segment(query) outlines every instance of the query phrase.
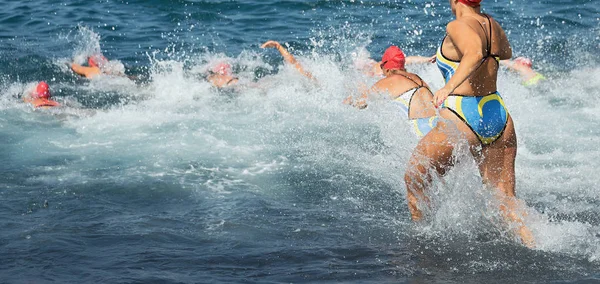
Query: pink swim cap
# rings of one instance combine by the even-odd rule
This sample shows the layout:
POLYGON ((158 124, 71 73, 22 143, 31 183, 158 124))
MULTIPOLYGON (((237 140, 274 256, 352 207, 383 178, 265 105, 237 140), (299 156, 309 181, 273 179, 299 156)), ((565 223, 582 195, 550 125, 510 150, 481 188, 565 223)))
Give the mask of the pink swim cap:
POLYGON ((223 62, 217 64, 211 68, 211 72, 214 73, 222 75, 231 75, 232 71, 231 69, 231 65, 227 63, 223 62))

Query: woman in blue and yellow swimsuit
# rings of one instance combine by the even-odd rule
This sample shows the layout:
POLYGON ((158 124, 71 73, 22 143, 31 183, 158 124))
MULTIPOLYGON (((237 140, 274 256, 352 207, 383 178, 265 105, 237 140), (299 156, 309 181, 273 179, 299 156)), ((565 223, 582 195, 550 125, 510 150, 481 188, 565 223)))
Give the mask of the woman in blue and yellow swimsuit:
POLYGON ((480 0, 450 0, 450 6, 456 19, 447 25, 447 34, 437 52, 436 62, 446 81, 446 85, 434 94, 434 103, 440 110, 440 119, 435 127, 419 142, 409 162, 405 177, 408 203, 413 220, 417 221, 422 219, 422 204, 427 204, 428 200, 424 193, 432 180, 432 170, 441 176, 454 165, 453 150, 459 141, 466 138, 471 152, 478 163, 482 179, 485 184, 497 189, 496 195, 501 201, 500 209, 506 221, 517 226, 516 232, 524 244, 530 247, 534 246, 534 240, 530 230, 525 225, 522 218, 524 212, 518 209, 518 201, 515 197, 515 159, 517 151, 517 140, 513 122, 497 89, 497 74, 500 60, 512 58, 512 51, 505 33, 498 23, 480 10, 480 0))

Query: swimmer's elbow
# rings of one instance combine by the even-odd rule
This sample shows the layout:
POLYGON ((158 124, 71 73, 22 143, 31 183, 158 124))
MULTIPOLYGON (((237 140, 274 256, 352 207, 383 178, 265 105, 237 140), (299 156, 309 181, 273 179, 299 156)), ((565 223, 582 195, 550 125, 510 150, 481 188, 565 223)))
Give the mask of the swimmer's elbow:
POLYGON ((512 58, 512 49, 509 48, 509 49, 499 55, 501 61, 502 60, 508 60, 512 58))
POLYGON ((500 49, 498 53, 495 54, 498 55, 498 56, 500 60, 508 60, 512 58, 512 49, 509 43, 507 45, 501 48, 500 49))
POLYGON ((508 47, 506 51, 506 58, 502 58, 505 59, 511 59, 513 55, 512 52, 512 48, 509 44, 508 47))
POLYGON ((466 62, 476 64, 484 59, 484 56, 482 52, 480 51, 474 51, 472 52, 466 52, 464 53, 462 58, 461 63, 466 62))

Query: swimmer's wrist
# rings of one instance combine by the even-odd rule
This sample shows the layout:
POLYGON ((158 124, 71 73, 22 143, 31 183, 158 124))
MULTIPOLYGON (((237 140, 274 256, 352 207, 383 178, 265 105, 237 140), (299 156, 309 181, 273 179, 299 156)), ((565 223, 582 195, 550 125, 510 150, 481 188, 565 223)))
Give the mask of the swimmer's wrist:
POLYGON ((452 93, 456 88, 449 84, 445 85, 442 89, 448 92, 448 93, 452 93))

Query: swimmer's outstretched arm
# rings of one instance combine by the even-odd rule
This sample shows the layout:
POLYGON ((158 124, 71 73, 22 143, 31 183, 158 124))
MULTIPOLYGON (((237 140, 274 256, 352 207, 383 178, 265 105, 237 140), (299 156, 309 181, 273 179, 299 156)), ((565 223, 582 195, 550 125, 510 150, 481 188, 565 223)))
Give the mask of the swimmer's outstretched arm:
POLYGON ((73 63, 71 64, 70 65, 71 69, 77 74, 83 76, 87 78, 91 78, 101 73, 100 69, 96 67, 90 67, 82 66, 78 64, 73 63))
POLYGON ((547 79, 541 74, 537 72, 530 67, 522 64, 518 64, 513 60, 500 60, 500 64, 505 67, 510 71, 515 72, 519 74, 522 80, 523 85, 528 86, 535 85, 541 80, 547 79))
POLYGON ((309 72, 305 71, 300 63, 290 54, 286 48, 282 46, 279 42, 270 40, 261 45, 261 48, 276 48, 280 53, 283 57, 285 61, 291 64, 303 75, 311 79, 314 79, 313 75, 309 72))
POLYGON ((509 59, 505 60, 500 60, 500 64, 505 67, 509 69, 510 70, 515 71, 519 71, 519 69, 513 61, 509 59))
POLYGON ((503 66, 512 71, 515 71, 520 73, 523 75, 527 75, 532 73, 536 73, 532 69, 526 66, 519 64, 515 64, 517 63, 513 60, 508 59, 506 60, 501 60, 500 63, 503 66))
POLYGON ((435 63, 436 59, 436 57, 435 55, 430 57, 418 56, 410 56, 406 57, 405 62, 405 64, 420 64, 435 63))
POLYGON ((367 101, 371 97, 376 96, 389 91, 385 86, 385 80, 381 80, 374 84, 370 89, 367 89, 365 85, 360 86, 360 90, 362 94, 358 99, 354 100, 352 96, 347 97, 343 102, 345 104, 351 105, 360 109, 364 109, 368 106, 367 101))

